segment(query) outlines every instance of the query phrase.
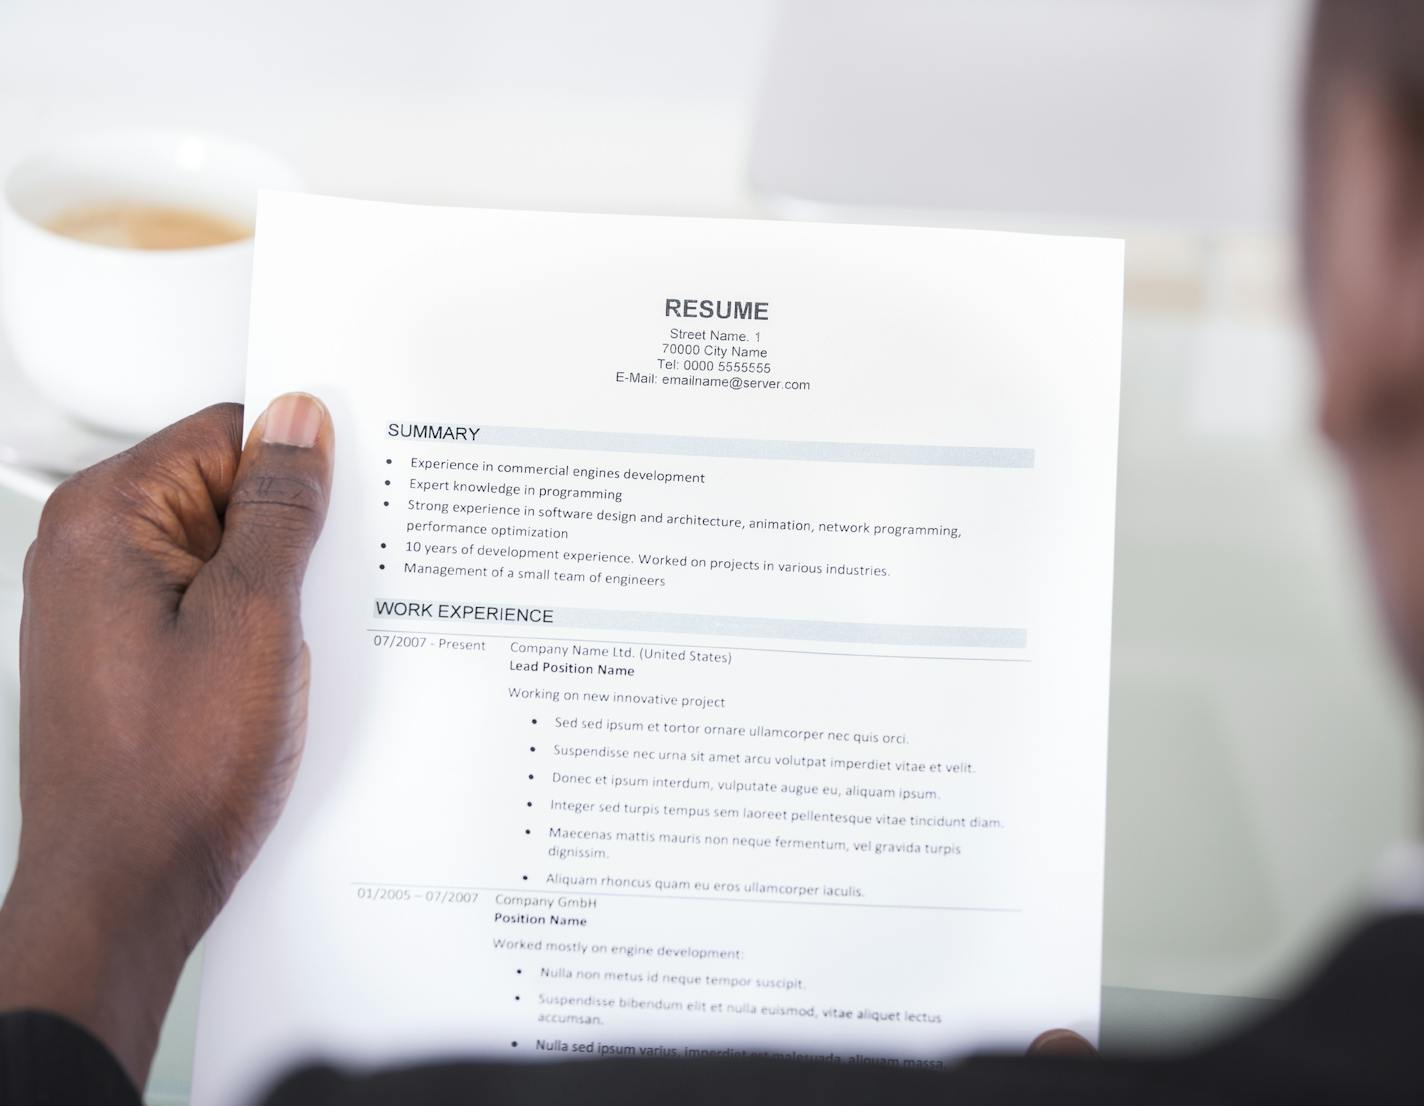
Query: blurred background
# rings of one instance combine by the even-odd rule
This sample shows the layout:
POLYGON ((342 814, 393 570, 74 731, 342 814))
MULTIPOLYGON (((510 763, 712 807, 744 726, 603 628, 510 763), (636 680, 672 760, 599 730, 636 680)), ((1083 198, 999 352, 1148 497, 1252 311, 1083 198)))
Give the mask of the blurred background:
MULTIPOLYGON (((1339 479, 1313 431, 1313 365, 1295 290, 1292 232, 1297 83, 1308 5, 1304 0, 727 0, 711 5, 652 0, 404 0, 255 0, 223 5, 160 0, 0 0, 0 170, 56 137, 118 125, 192 126, 251 140, 289 157, 319 192, 414 202, 590 211, 912 223, 1114 235, 1128 239, 1108 817, 1104 1043, 1186 1042, 1265 1007, 1364 902, 1370 870, 1387 846, 1414 835, 1418 788, 1412 720, 1379 641, 1339 479)), ((14 469, 0 509, 0 866, 13 859, 15 825, 15 641, 19 568, 46 478, 14 469)), ((154 1102, 183 1100, 196 980, 187 976, 149 1089, 154 1102)), ((50 417, 12 380, 0 337, 0 426, 50 417)))

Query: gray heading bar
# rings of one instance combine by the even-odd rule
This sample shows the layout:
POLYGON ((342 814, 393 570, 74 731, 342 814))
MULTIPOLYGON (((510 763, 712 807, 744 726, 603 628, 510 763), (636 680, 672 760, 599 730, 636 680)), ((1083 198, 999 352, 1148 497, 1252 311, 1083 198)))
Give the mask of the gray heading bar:
POLYGON ((980 446, 954 446, 770 440, 601 431, 489 426, 480 426, 471 444, 476 445, 766 460, 1028 469, 1035 467, 1035 453, 1033 449, 980 446))
POLYGON ((844 622, 740 616, 554 607, 534 609, 532 618, 517 616, 528 608, 507 605, 377 599, 374 616, 382 620, 433 621, 473 630, 478 625, 497 625, 505 630, 514 627, 564 628, 849 643, 869 645, 1011 649, 1027 648, 1026 628, 970 627, 844 622))

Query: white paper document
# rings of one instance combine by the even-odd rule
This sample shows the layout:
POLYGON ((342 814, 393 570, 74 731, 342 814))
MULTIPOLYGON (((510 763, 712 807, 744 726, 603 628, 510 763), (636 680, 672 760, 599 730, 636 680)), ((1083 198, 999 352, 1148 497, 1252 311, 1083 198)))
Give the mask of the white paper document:
POLYGON ((207 940, 194 1093, 198 1106, 244 1104, 290 1066, 314 1057, 365 1065, 455 1055, 510 1061, 767 1053, 858 1063, 939 1065, 972 1047, 1022 1048, 1042 1030, 1062 1026, 1096 1037, 1099 1007, 1109 651, 1123 250, 1115 241, 927 229, 458 210, 267 194, 259 212, 248 386, 249 419, 280 391, 310 390, 330 405, 338 442, 331 514, 307 578, 303 617, 314 664, 309 741, 289 808, 207 940))

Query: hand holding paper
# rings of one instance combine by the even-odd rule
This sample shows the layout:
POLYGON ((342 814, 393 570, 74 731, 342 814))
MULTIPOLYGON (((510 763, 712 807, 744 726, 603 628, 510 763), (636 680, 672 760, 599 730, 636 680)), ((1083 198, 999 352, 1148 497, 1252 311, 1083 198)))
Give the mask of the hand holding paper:
POLYGON ((50 498, 26 566, 22 730, 24 830, 15 878, 0 915, 0 1009, 37 1008, 63 1014, 96 1034, 142 1087, 178 972, 269 832, 288 794, 305 729, 308 667, 299 614, 301 579, 323 521, 331 473, 332 432, 324 407, 309 396, 281 396, 258 421, 244 450, 237 405, 209 408, 155 435, 134 449, 71 478, 50 498))

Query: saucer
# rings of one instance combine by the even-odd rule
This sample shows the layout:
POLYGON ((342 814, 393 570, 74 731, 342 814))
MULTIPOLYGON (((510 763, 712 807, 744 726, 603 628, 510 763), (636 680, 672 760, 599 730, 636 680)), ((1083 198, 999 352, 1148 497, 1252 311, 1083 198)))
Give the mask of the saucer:
POLYGON ((79 423, 42 396, 26 381, 0 336, 0 485, 42 501, 66 477, 134 444, 139 438, 108 432, 79 423))

